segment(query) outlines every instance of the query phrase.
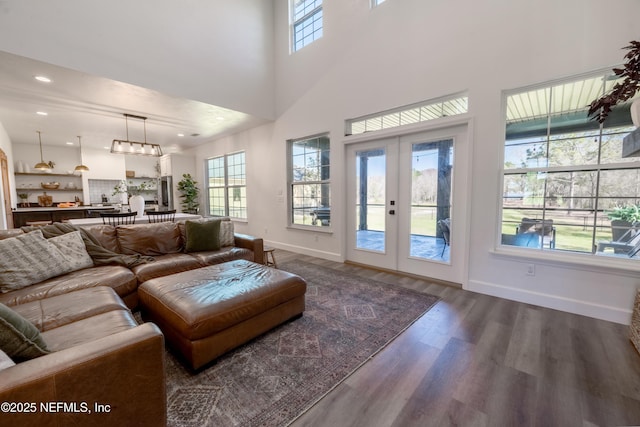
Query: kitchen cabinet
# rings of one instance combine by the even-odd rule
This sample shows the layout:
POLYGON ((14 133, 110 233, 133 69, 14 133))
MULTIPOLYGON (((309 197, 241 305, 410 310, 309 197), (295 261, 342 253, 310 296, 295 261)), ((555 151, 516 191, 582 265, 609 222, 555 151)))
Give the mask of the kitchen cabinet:
POLYGON ((161 176, 172 176, 175 183, 181 179, 182 179, 182 175, 186 173, 194 174, 195 170, 195 157, 173 154, 167 154, 160 157, 160 166, 161 176))
POLYGON ((88 207, 66 208, 57 208, 53 207, 49 208, 36 208, 19 208, 12 211, 13 217, 14 227, 18 228, 26 225, 27 222, 34 221, 44 221, 61 222, 72 219, 86 218, 90 216, 90 213, 98 210, 109 210, 113 208, 109 207, 88 207))
POLYGON ((160 168, 161 176, 171 176, 172 165, 172 161, 171 155, 164 155, 160 157, 160 168))

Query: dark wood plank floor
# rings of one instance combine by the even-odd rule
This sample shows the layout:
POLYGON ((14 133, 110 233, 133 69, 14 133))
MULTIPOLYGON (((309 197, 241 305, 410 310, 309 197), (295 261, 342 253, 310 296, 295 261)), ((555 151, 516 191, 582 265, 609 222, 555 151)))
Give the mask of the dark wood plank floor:
POLYGON ((291 253, 277 250, 278 262, 301 260, 439 296, 441 300, 400 336, 293 423, 293 427, 312 426, 387 426, 402 427, 421 426, 617 426, 640 425, 640 356, 629 342, 627 326, 479 294, 418 279, 291 253))

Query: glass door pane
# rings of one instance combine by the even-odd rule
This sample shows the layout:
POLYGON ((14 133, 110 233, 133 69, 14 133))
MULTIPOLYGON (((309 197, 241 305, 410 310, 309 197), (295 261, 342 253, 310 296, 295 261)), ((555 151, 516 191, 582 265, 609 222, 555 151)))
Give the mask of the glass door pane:
POLYGON ((386 180, 386 153, 384 148, 364 151, 357 151, 355 156, 356 180, 355 184, 356 192, 356 198, 355 202, 356 248, 379 252, 385 252, 385 236, 386 226, 385 222, 386 180))
POLYGON ((440 141, 412 144, 412 152, 410 226, 410 256, 416 258, 430 259, 449 262, 450 252, 450 219, 452 195, 453 155, 453 140, 449 139, 440 141))

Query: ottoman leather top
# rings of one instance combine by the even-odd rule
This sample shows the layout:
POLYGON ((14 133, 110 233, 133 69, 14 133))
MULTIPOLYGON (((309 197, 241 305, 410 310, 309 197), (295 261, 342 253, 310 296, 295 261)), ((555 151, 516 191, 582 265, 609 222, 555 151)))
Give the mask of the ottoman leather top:
POLYGON ((237 260, 149 280, 140 285, 138 292, 141 304, 149 311, 162 318, 184 337, 193 340, 204 338, 266 311, 306 293, 306 282, 297 275, 244 260, 237 260))

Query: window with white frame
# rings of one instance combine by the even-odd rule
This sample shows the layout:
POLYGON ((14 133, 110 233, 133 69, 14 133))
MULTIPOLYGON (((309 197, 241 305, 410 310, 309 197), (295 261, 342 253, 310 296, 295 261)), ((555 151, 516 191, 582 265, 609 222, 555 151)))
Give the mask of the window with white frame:
POLYGON ((291 225, 317 226, 330 226, 331 201, 330 188, 330 141, 328 135, 322 135, 296 140, 288 141, 289 156, 290 220, 291 225))
POLYGON ((292 25, 293 51, 296 51, 318 39, 323 36, 323 21, 322 0, 292 0, 292 25))
POLYGON ((405 106, 352 119, 346 120, 345 125, 345 133, 347 136, 397 127, 455 115, 463 114, 468 112, 468 96, 458 94, 405 106))
POLYGON ((381 4, 386 0, 371 0, 372 7, 373 7, 377 6, 381 4))
POLYGON ((247 218, 246 173, 245 154, 243 151, 212 158, 206 160, 208 204, 210 215, 227 216, 232 218, 243 219, 247 218))
POLYGON ((633 130, 628 103, 615 107, 603 125, 587 116, 588 106, 593 101, 609 91, 616 82, 609 72, 604 71, 540 87, 514 91, 505 94, 506 108, 506 122, 502 200, 502 244, 525 247, 550 253, 568 252, 633 258, 640 249, 640 235, 633 222, 617 223, 615 214, 622 209, 637 210, 640 202, 640 157, 622 158, 622 139, 633 130))

